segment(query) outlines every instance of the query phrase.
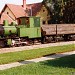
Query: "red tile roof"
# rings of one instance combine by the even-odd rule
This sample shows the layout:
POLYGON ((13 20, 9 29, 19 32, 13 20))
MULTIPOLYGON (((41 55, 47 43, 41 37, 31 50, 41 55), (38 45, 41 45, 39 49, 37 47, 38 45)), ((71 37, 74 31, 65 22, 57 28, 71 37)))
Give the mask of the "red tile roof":
POLYGON ((32 10, 32 16, 34 16, 38 13, 36 12, 39 12, 42 6, 42 3, 36 3, 32 4, 28 4, 27 7, 28 9, 32 10))
POLYGON ((2 13, 7 6, 13 14, 14 14, 16 18, 23 16, 25 16, 26 15, 24 10, 22 6, 20 5, 8 4, 7 3, 2 11, 2 13))
POLYGON ((27 7, 28 12, 27 13, 25 9, 24 11, 24 9, 21 5, 7 4, 5 5, 1 13, 1 21, 0 19, 1 23, 0 24, 4 22, 2 21, 6 19, 10 21, 8 22, 11 23, 13 21, 7 14, 3 13, 6 8, 7 7, 8 7, 15 17, 16 18, 18 18, 24 16, 30 16, 29 13, 31 13, 31 8, 32 10, 32 16, 34 16, 38 13, 36 12, 39 12, 42 6, 42 3, 36 3, 32 4, 27 4, 26 9, 27 7))
MULTIPOLYGON (((8 4, 6 4, 1 13, 5 10, 6 7, 8 7, 12 13, 13 13, 16 18, 24 16, 27 16, 28 12, 25 12, 24 8, 20 5, 8 4)), ((36 15, 39 10, 40 12, 41 6, 42 8, 42 3, 36 3, 32 4, 27 4, 27 7, 26 7, 29 11, 30 9, 29 14, 31 11, 32 9, 32 16, 35 16, 36 15)))

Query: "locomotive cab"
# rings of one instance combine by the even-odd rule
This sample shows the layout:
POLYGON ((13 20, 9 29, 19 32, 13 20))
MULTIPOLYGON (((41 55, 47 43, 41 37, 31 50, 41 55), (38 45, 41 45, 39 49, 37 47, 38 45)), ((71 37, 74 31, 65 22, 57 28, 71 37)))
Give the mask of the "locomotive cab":
POLYGON ((37 38, 41 37, 41 33, 40 24, 40 17, 22 17, 18 18, 18 36, 21 37, 35 38, 37 38))
POLYGON ((27 27, 31 27, 29 28, 34 27, 40 27, 40 17, 20 17, 16 20, 18 21, 18 25, 25 25, 27 27))
POLYGON ((26 27, 30 27, 30 24, 29 17, 21 17, 17 19, 18 23, 18 25, 22 25, 26 27))

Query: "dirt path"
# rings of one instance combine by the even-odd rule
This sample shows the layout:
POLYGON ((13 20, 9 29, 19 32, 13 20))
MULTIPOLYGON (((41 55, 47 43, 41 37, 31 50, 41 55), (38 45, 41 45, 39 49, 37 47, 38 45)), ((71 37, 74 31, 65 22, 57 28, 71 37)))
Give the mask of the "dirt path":
POLYGON ((75 41, 69 41, 67 42, 61 42, 53 43, 45 44, 41 44, 29 46, 17 47, 5 48, 1 48, 0 50, 0 54, 3 53, 13 52, 20 51, 28 50, 33 49, 43 48, 47 47, 56 46, 60 46, 64 45, 75 44, 75 41))
POLYGON ((0 70, 3 70, 15 67, 23 65, 29 64, 34 62, 35 63, 42 61, 55 59, 58 58, 70 55, 75 54, 75 51, 70 51, 72 52, 68 52, 57 54, 52 55, 44 57, 34 59, 22 61, 20 62, 16 62, 8 64, 0 65, 0 70))

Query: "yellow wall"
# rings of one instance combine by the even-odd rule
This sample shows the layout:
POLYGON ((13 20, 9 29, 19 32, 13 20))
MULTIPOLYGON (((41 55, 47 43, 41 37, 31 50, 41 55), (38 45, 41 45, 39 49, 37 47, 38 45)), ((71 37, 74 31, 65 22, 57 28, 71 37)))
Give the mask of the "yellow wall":
POLYGON ((40 11, 41 12, 38 12, 36 16, 41 17, 41 25, 43 21, 46 21, 46 24, 48 24, 48 11, 44 5, 43 5, 40 11))

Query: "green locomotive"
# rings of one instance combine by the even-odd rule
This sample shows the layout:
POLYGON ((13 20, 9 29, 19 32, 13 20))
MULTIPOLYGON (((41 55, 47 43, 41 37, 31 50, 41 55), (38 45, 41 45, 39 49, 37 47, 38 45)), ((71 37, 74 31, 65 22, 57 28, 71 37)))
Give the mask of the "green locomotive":
POLYGON ((23 43, 23 45, 29 42, 29 40, 34 40, 36 38, 37 39, 41 38, 41 32, 40 21, 40 17, 21 17, 17 19, 18 23, 19 24, 11 23, 13 24, 8 24, 8 22, 6 19, 4 22, 4 26, 0 26, 0 47, 3 47, 7 45, 9 46, 17 44, 15 45, 22 45, 23 43))
POLYGON ((0 24, 0 47, 11 46, 18 46, 22 45, 35 44, 33 43, 37 41, 34 40, 40 41, 42 43, 46 43, 59 41, 63 40, 67 41, 68 40, 74 40, 75 36, 75 24, 57 24, 43 25, 40 26, 40 17, 20 17, 17 19, 18 23, 19 24, 12 23, 10 24, 9 25, 7 20, 4 21, 4 26, 1 26, 0 24))

